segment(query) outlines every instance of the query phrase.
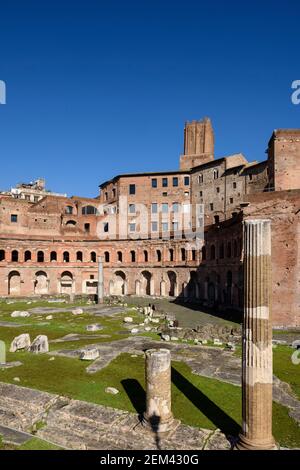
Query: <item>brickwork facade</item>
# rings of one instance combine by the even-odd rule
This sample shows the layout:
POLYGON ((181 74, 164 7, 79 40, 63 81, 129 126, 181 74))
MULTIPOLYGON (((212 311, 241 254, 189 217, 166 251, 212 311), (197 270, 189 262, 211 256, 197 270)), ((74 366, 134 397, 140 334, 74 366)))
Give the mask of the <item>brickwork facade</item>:
POLYGON ((268 160, 261 162, 248 162, 241 153, 214 159, 214 138, 210 119, 197 122, 186 123, 184 153, 180 159, 180 167, 178 171, 119 175, 101 185, 99 197, 89 198, 46 195, 38 201, 17 198, 12 194, 0 194, 0 296, 22 296, 68 294, 96 295, 97 291, 97 258, 102 255, 104 264, 104 295, 145 295, 183 297, 214 308, 243 309, 243 269, 242 223, 246 218, 267 217, 272 220, 273 324, 299 326, 299 206, 300 130, 275 130, 269 144, 268 160), (186 233, 197 229, 203 230, 203 241, 201 245, 187 242, 186 233))

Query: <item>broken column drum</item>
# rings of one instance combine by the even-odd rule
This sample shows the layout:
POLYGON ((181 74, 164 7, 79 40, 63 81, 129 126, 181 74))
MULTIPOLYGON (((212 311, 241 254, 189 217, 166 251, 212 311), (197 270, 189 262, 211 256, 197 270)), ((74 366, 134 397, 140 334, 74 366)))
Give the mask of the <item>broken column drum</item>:
POLYGON ((174 428, 174 420, 171 408, 171 358, 170 351, 166 349, 151 349, 146 352, 146 411, 144 414, 143 424, 152 428, 153 431, 158 432, 166 432, 174 428))
POLYGON ((275 448, 275 442, 272 433, 272 334, 271 311, 271 221, 266 219, 259 219, 255 220, 246 220, 243 227, 244 247, 244 311, 243 334, 242 381, 242 413, 243 419, 242 432, 237 446, 241 449, 270 449, 275 448))

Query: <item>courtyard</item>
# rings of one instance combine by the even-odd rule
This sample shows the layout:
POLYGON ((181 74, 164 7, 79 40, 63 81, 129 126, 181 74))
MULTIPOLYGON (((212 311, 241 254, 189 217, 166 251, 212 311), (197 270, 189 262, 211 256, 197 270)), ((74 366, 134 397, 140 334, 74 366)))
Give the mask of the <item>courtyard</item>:
MULTIPOLYGON (((237 338, 234 345, 221 337, 224 331, 239 331, 239 322, 229 321, 213 312, 201 312, 196 305, 174 303, 168 299, 124 297, 110 300, 100 306, 84 301, 70 303, 64 299, 47 300, 27 299, 23 301, 2 300, 0 304, 0 338, 6 345, 6 364, 0 365, 0 402, 2 447, 26 449, 70 448, 97 449, 152 448, 179 449, 183 440, 185 448, 196 449, 231 448, 241 426, 241 341, 237 338), (145 350, 162 347, 171 350, 172 366, 172 412, 181 424, 172 435, 167 436, 159 442, 147 432, 140 432, 139 419, 145 410, 145 350), (24 349, 9 352, 13 338, 25 333, 29 334, 32 342, 38 335, 46 335, 49 342, 49 352, 35 354, 24 349), (146 318, 144 310, 150 303, 155 306, 152 318, 146 318), (203 340, 203 332, 209 326, 213 336, 203 340), (28 316, 19 316, 17 312, 27 312, 28 316), (169 327, 176 320, 178 327, 169 327)), ((282 448, 300 448, 300 382, 299 365, 293 364, 291 357, 294 351, 290 344, 299 337, 299 330, 273 330, 274 383, 273 388, 273 435, 282 448)))

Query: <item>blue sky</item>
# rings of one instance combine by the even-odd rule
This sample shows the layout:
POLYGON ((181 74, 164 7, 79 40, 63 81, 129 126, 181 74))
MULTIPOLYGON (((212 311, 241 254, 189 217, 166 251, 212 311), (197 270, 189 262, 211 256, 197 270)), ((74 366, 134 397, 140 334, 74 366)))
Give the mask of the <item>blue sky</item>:
POLYGON ((242 151, 249 160, 264 160, 268 140, 275 127, 300 127, 300 107, 291 103, 291 82, 300 78, 300 2, 292 0, 258 2, 173 0, 73 1, 11 1, 0 4, 0 79, 7 83, 7 105, 0 105, 0 153, 1 159, 0 188, 5 189, 18 182, 44 176, 50 189, 74 195, 96 196, 100 183, 118 173, 177 169, 183 146, 184 121, 210 116, 214 125, 217 157, 242 151))

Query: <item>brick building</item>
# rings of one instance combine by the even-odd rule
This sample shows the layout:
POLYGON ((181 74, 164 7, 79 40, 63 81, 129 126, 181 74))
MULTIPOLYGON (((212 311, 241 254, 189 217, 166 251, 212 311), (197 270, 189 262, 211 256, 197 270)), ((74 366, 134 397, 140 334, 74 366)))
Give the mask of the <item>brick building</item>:
MULTIPOLYGON (((273 308, 274 325, 300 326, 299 252, 300 152, 300 129, 285 129, 275 130, 269 142, 267 161, 249 163, 241 153, 218 158, 214 158, 214 136, 210 119, 186 123, 184 134, 184 153, 180 157, 180 169, 175 171, 119 175, 100 185, 100 193, 96 198, 68 197, 45 192, 35 197, 16 196, 16 192, 0 193, 0 296, 22 296, 68 294, 97 294, 97 258, 102 255, 104 263, 104 291, 106 295, 129 294, 180 297, 208 306, 225 309, 241 309, 243 304, 242 241, 242 222, 245 218, 262 217, 272 218, 273 308), (195 232, 203 236, 190 239, 195 232)), ((32 194, 32 188, 22 187, 32 194)))

